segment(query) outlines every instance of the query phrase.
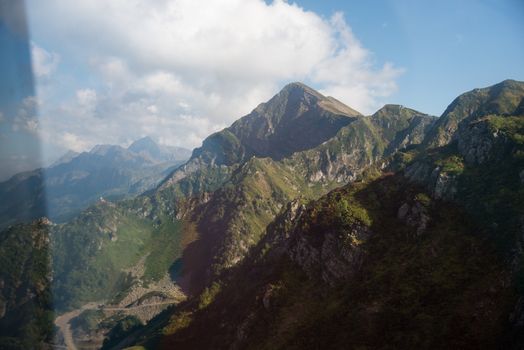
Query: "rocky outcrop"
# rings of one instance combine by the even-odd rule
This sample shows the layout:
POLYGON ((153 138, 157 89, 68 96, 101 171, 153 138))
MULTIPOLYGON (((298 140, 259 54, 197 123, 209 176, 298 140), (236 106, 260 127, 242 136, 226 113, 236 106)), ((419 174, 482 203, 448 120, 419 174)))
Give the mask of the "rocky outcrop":
MULTIPOLYGON (((295 232, 298 223, 301 216, 304 212, 306 208, 301 199, 296 199, 289 202, 271 224, 267 227, 267 233, 262 240, 260 245, 266 247, 271 247, 268 251, 268 258, 273 259, 280 257, 288 251, 288 246, 290 242, 291 235, 295 232)), ((262 254, 263 255, 267 254, 265 250, 262 254)))
POLYGON ((427 209, 421 202, 415 201, 413 204, 405 203, 398 209, 397 218, 402 221, 409 226, 416 228, 416 235, 419 236, 423 234, 426 230, 428 224, 430 220, 427 209))
POLYGON ((501 141, 501 138, 499 132, 490 130, 488 123, 485 120, 480 122, 476 122, 463 127, 455 137, 457 141, 458 151, 463 156, 466 163, 473 164, 482 164, 490 160, 494 155, 492 151, 497 143, 501 141))
POLYGON ((431 176, 431 180, 435 179, 433 190, 433 196, 437 199, 451 200, 454 199, 457 192, 456 176, 442 171, 439 166, 433 170, 431 176))
POLYGON ((334 230, 323 232, 317 232, 314 239, 305 235, 298 233, 293 241, 290 245, 288 252, 289 257, 313 277, 319 277, 329 285, 333 285, 337 283, 348 279, 358 272, 363 262, 365 251, 361 249, 360 244, 368 239, 372 233, 369 228, 361 224, 355 224, 352 228, 346 231, 334 230))
POLYGON ((433 197, 437 199, 450 200, 454 199, 457 192, 457 179, 456 175, 445 172, 440 166, 436 166, 432 169, 432 164, 425 162, 415 162, 404 169, 404 175, 412 182, 424 186, 431 193, 433 197))

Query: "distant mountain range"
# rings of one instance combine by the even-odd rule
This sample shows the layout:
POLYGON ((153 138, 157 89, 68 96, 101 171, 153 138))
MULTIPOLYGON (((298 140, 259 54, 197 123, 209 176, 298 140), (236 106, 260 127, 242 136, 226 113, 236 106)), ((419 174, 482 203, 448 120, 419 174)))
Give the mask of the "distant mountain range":
POLYGON ((150 137, 144 137, 131 144, 127 149, 117 145, 98 145, 88 152, 77 153, 70 151, 55 162, 50 167, 17 174, 0 184, 0 227, 17 222, 25 221, 44 216, 49 217, 53 220, 62 221, 72 216, 96 201, 102 196, 114 199, 138 194, 154 187, 177 166, 185 162, 192 153, 187 149, 157 145, 150 137))
MULTIPOLYGON (((133 346, 146 348, 215 349, 383 348, 522 349, 524 339, 524 82, 507 80, 493 86, 467 92, 456 98, 439 118, 399 105, 387 105, 368 117, 300 83, 293 83, 227 128, 209 136, 184 165, 173 168, 146 193, 122 200, 97 201, 65 223, 55 224, 43 219, 0 231, 0 278, 2 282, 0 305, 0 325, 5 327, 0 340, 19 344, 68 343, 59 339, 50 340, 49 299, 60 314, 84 305, 84 311, 73 320, 73 340, 107 349, 133 346), (11 326, 25 322, 19 311, 33 309, 34 316, 21 333, 11 326), (52 263, 44 259, 47 245, 52 246, 52 263), (104 303, 109 309, 89 308, 89 302, 104 303), (151 307, 147 317, 136 310, 151 307), (188 298, 181 303, 180 291, 188 298)), ((103 145, 89 152, 132 169, 136 157, 147 158, 154 154, 147 139, 139 149, 119 151, 103 145)), ((70 154, 65 160, 81 157, 70 154)))

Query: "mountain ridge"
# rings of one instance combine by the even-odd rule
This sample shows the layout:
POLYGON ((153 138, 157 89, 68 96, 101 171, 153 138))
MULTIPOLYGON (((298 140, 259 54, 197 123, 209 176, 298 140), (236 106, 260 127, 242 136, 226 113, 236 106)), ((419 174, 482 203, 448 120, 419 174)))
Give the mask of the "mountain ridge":
POLYGON ((448 106, 439 119, 433 131, 428 137, 426 143, 427 147, 435 147, 444 146, 451 142, 453 135, 458 128, 458 124, 467 119, 475 119, 478 115, 501 114, 503 115, 512 114, 519 111, 519 106, 522 106, 524 102, 524 88, 523 83, 515 80, 507 79, 497 84, 483 88, 477 88, 464 93, 459 96, 448 106))
POLYGON ((203 162, 208 164, 229 165, 244 161, 252 156, 261 157, 269 156, 275 159, 287 156, 294 152, 310 148, 321 143, 338 131, 342 126, 346 125, 351 121, 350 117, 361 116, 355 111, 332 98, 331 100, 303 84, 299 83, 292 83, 287 85, 278 93, 268 101, 259 105, 249 114, 240 118, 229 127, 210 136, 204 140, 202 146, 195 149, 189 162, 203 162), (305 128, 320 130, 325 130, 321 136, 313 136, 300 133, 305 128), (323 100, 331 111, 318 104, 323 100), (307 112, 311 109, 323 112, 314 114, 307 112), (340 106, 336 108, 332 106, 340 106))
MULTIPOLYGON (((524 343, 522 323, 524 319, 524 265, 522 257, 522 242, 524 123, 521 109, 521 82, 506 82, 499 93, 489 97, 486 90, 460 101, 464 108, 454 120, 451 107, 442 120, 400 105, 386 105, 371 116, 337 114, 318 106, 319 99, 330 99, 294 83, 286 87, 278 104, 260 106, 238 125, 247 128, 240 132, 227 128, 209 139, 219 148, 201 150, 148 193, 121 202, 101 201, 70 222, 53 226, 50 237, 61 247, 78 247, 58 256, 53 270, 60 285, 61 311, 105 295, 114 303, 146 283, 156 282, 168 273, 182 286, 189 299, 160 314, 149 325, 111 334, 105 347, 121 343, 170 348, 302 348, 306 346, 395 346, 401 348, 477 348, 483 345, 504 344, 516 349, 524 343), (277 132, 282 132, 313 110, 329 138, 319 143, 319 138, 304 150, 300 140, 285 145, 286 152, 281 153, 260 147, 277 132), (143 275, 126 274, 144 255, 146 260, 143 275), (255 135, 255 145, 241 141, 248 135, 255 135), (494 115, 488 113, 506 110, 510 114, 494 115), (298 97, 287 99, 291 92, 298 90, 298 97)), ((96 325, 109 321, 99 314, 96 325)))
MULTIPOLYGON (((421 113, 407 109, 404 116, 400 106, 389 106, 370 117, 362 118, 344 128, 322 148, 302 152, 309 163, 315 163, 314 156, 347 144, 354 150, 359 143, 349 142, 365 130, 364 140, 371 140, 376 147, 361 149, 370 152, 362 165, 369 163, 368 174, 315 200, 301 197, 287 203, 243 260, 208 282, 207 287, 151 326, 133 334, 133 344, 166 348, 303 348, 308 346, 333 348, 394 346, 400 348, 465 348, 500 347, 518 349, 523 345, 524 266, 522 255, 523 181, 524 121, 519 111, 522 82, 509 82, 510 89, 496 97, 503 105, 490 109, 491 100, 482 98, 461 115, 456 128, 441 129, 451 117, 441 121, 431 118, 423 125, 417 123, 421 113), (395 121, 415 123, 395 132, 389 132, 395 121), (440 132, 447 133, 444 144, 433 142, 440 132), (403 131, 415 129, 419 126, 420 134, 415 138, 403 131), (381 139, 389 140, 389 145, 379 145, 381 139), (377 155, 376 161, 369 164, 372 155, 377 155), (509 114, 491 115, 505 111, 509 114)), ((326 158, 326 170, 332 168, 330 153, 326 158)))
POLYGON ((80 153, 69 151, 49 167, 13 175, 10 179, 0 184, 0 209, 0 227, 20 221, 32 220, 42 216, 49 216, 53 220, 62 220, 75 214, 103 196, 123 196, 131 194, 138 194, 153 187, 165 177, 165 172, 182 162, 167 149, 162 150, 157 146, 158 152, 153 155, 146 153, 139 154, 117 145, 96 145, 89 151, 80 153))
MULTIPOLYGON (((288 201, 299 195, 309 199, 315 198, 344 183, 354 181, 368 168, 399 148, 422 142, 424 134, 435 118, 408 108, 386 107, 373 116, 366 117, 359 114, 348 118, 350 122, 338 128, 336 134, 326 141, 304 151, 297 151, 285 158, 255 155, 228 166, 219 162, 201 160, 197 154, 159 186, 152 194, 155 203, 160 203, 164 210, 172 211, 178 219, 186 217, 190 220, 196 220, 201 235, 199 241, 194 243, 184 260, 195 261, 197 256, 208 256, 199 260, 208 261, 191 272, 181 272, 194 275, 190 280, 199 280, 196 288, 188 287, 192 293, 202 287, 202 282, 241 261, 249 248, 257 243, 269 222, 288 201), (191 201, 191 209, 185 208, 185 198, 201 198, 199 202, 191 201), (217 212, 232 212, 224 219, 214 221, 217 212), (222 198, 226 198, 233 203, 245 203, 241 209, 224 202, 222 198), (208 212, 192 218, 187 212, 208 212), (206 179, 213 180, 202 187, 202 181, 206 179), (259 185, 267 188, 263 193, 258 190, 259 185), (192 167, 188 173, 185 167, 192 167), (255 214, 262 211, 265 215, 255 214), (244 181, 250 185, 243 186, 244 181), (221 255, 225 250, 229 253, 221 255)), ((298 102, 305 94, 315 99, 324 98, 320 93, 311 93, 309 88, 291 83, 269 101, 284 100, 290 92, 298 91, 298 102)), ((249 121, 256 125, 257 118, 270 118, 275 109, 271 107, 269 117, 251 114, 238 120, 243 122, 235 125, 246 125, 249 121)), ((296 120, 295 114, 276 114, 296 120)), ((289 107, 287 103, 278 103, 281 109, 289 107)), ((258 106, 258 114, 268 109, 258 106)), ((232 133, 227 129, 220 133, 232 133)), ((297 104, 290 105, 297 110, 297 104)))

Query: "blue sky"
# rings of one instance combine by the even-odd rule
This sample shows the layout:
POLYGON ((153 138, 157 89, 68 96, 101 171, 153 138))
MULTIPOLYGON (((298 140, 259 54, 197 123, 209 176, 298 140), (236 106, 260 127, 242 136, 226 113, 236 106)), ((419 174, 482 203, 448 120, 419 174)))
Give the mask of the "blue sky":
POLYGON ((524 1, 518 0, 488 1, 484 0, 422 1, 409 0, 381 1, 369 1, 301 0, 297 2, 305 8, 327 16, 337 11, 343 11, 346 19, 355 34, 374 54, 377 61, 390 61, 406 69, 398 79, 399 90, 388 98, 388 102, 403 104, 427 113, 440 115, 451 101, 460 93, 479 87, 489 86, 505 79, 524 80, 524 1))
MULTIPOLYGON (((440 115, 456 96, 474 88, 488 86, 506 79, 524 80, 524 2, 519 0, 491 1, 325 1, 201 0, 111 0, 72 1, 68 0, 26 0, 30 41, 19 43, 18 60, 4 55, 1 59, 4 81, 13 73, 13 62, 27 63, 29 48, 36 88, 28 87, 17 99, 18 106, 3 104, 0 119, 0 137, 13 140, 13 145, 38 137, 42 144, 45 163, 51 161, 69 150, 86 151, 97 144, 119 144, 125 146, 142 136, 151 136, 162 144, 191 148, 198 147, 206 136, 229 125, 275 94, 289 81, 302 81, 325 94, 333 96, 365 114, 371 114, 386 103, 402 104, 426 113, 440 115), (36 110, 38 118, 29 118, 36 110)), ((12 169, 31 169, 37 165, 26 158, 10 154, 9 159, 22 162, 12 169)), ((0 22, 0 45, 7 47, 16 41, 0 22)))

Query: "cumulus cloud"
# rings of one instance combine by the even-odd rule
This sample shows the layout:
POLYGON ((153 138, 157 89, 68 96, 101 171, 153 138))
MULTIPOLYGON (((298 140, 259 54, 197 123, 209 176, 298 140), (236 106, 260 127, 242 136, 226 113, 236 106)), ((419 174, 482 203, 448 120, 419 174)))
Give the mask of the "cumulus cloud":
POLYGON ((95 90, 91 89, 81 89, 76 91, 76 98, 79 105, 82 106, 89 108, 93 108, 96 104, 97 100, 97 95, 95 90))
POLYGON ((59 144, 66 146, 69 149, 78 152, 84 151, 89 145, 88 142, 77 135, 73 134, 74 133, 65 132, 59 140, 58 139, 59 144))
POLYGON ((31 44, 31 51, 33 71, 36 77, 40 79, 48 77, 55 71, 60 60, 60 56, 54 52, 49 52, 44 49, 33 42, 31 44))
POLYGON ((48 42, 57 43, 51 49, 83 69, 88 69, 89 78, 77 77, 76 96, 65 93, 62 101, 43 101, 42 120, 49 133, 76 135, 77 139, 55 137, 71 147, 91 146, 97 143, 126 143, 138 137, 149 134, 168 144, 195 147, 210 133, 226 126, 275 94, 286 82, 299 80, 341 100, 356 109, 368 114, 380 106, 382 98, 396 91, 395 80, 403 71, 388 62, 377 66, 372 55, 355 36, 340 12, 327 19, 286 1, 275 1, 269 4, 261 0, 226 0, 208 1, 186 0, 163 0, 154 2, 142 0, 127 0, 75 2, 64 0, 49 0, 45 2, 34 0, 28 6, 33 31, 48 42))
POLYGON ((38 99, 34 96, 27 96, 21 102, 12 123, 12 131, 22 131, 38 136, 39 126, 39 122, 37 117, 38 99))

